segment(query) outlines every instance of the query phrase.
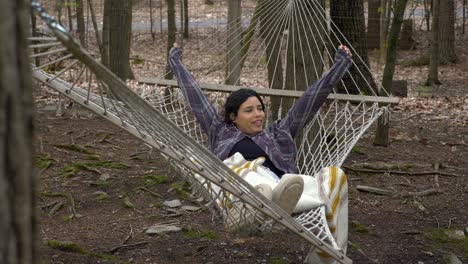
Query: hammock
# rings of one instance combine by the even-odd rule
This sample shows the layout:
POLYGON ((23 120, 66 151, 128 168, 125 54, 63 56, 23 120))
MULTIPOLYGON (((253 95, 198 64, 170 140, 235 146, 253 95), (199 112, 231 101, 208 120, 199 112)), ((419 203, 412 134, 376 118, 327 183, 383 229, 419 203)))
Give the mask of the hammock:
MULTIPOLYGON (((341 263, 351 263, 350 259, 345 256, 344 251, 337 246, 328 227, 323 206, 302 214, 293 219, 273 203, 261 195, 252 187, 208 151, 202 144, 206 144, 206 137, 202 132, 185 104, 182 95, 178 89, 166 88, 178 86, 174 81, 140 79, 141 83, 151 85, 143 85, 140 91, 140 96, 133 92, 107 69, 101 65, 86 51, 75 42, 68 32, 46 13, 37 2, 33 0, 33 7, 56 37, 30 37, 32 54, 30 58, 41 61, 32 67, 33 77, 136 136, 162 153, 179 172, 181 176, 192 184, 194 195, 201 195, 207 199, 207 205, 215 209, 224 222, 232 222, 232 212, 219 206, 219 198, 224 204, 232 201, 226 194, 232 194, 236 199, 234 206, 241 218, 253 222, 264 219, 265 215, 272 219, 259 228, 268 229, 278 223, 300 236, 311 244, 312 249, 316 248, 341 263), (221 193, 213 192, 212 183, 223 189, 221 193), (36 51, 44 48, 51 49, 45 53, 36 51), (60 70, 55 70, 51 67, 61 65, 60 70)), ((379 103, 384 104, 396 103, 393 99, 384 97, 331 94, 328 103, 313 119, 304 130, 298 149, 299 171, 304 174, 313 175, 323 167, 333 165, 340 166, 352 147, 373 121, 386 111, 386 107, 379 107, 379 103)), ((214 104, 221 105, 226 93, 239 88, 239 86, 203 84, 202 87, 213 100, 214 104)), ((272 104, 278 98, 286 104, 288 100, 298 98, 302 92, 296 91, 282 91, 266 89, 255 89, 272 104)), ((276 114, 280 117, 282 111, 280 106, 276 114)), ((244 70, 251 65, 245 60, 244 70)), ((257 17, 262 18, 261 12, 257 11, 257 17)), ((239 84, 240 78, 233 82, 239 84)))

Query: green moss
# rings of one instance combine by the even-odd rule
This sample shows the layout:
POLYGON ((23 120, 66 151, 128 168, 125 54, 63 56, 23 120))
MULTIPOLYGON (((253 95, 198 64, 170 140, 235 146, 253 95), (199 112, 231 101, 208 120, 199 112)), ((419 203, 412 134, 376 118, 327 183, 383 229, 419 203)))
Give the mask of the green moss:
POLYGON ((125 208, 132 209, 135 207, 133 203, 131 202, 129 197, 127 196, 122 199, 122 204, 125 208))
POLYGON ((134 58, 132 62, 132 64, 137 65, 141 65, 145 63, 145 61, 143 59, 139 58, 134 58))
POLYGON ((63 221, 65 222, 69 222, 73 220, 74 216, 73 214, 69 214, 71 215, 67 215, 63 216, 63 221))
POLYGON ((190 193, 190 184, 186 181, 179 181, 170 185, 170 186, 177 194, 183 198, 185 198, 189 197, 190 193))
POLYGON ((270 262, 272 264, 287 264, 292 263, 289 260, 282 258, 277 257, 273 257, 270 262))
POLYGON ((65 173, 65 177, 71 177, 73 176, 80 171, 89 171, 99 173, 96 169, 99 168, 120 169, 126 169, 131 167, 129 166, 124 164, 111 161, 96 161, 94 162, 73 163, 64 167, 63 172, 65 173))
POLYGON ((424 231, 424 235, 427 239, 431 241, 432 246, 437 250, 444 250, 453 252, 459 254, 463 254, 464 258, 468 258, 468 238, 466 235, 462 238, 456 238, 449 235, 452 230, 448 229, 432 229, 425 232, 424 231))
POLYGON ((370 229, 362 224, 355 220, 353 221, 351 221, 351 226, 354 231, 358 233, 364 234, 368 234, 370 233, 370 229))
POLYGON ((101 157, 97 155, 88 155, 84 158, 87 160, 97 161, 101 160, 101 157))
POLYGON ((68 145, 62 144, 56 144, 55 147, 71 151, 73 151, 86 154, 94 154, 93 152, 84 147, 77 144, 72 144, 68 145))
POLYGON ((111 261, 115 262, 119 260, 119 258, 115 256, 107 254, 101 253, 99 253, 89 252, 83 249, 76 243, 68 241, 48 240, 47 240, 45 244, 51 248, 67 252, 76 253, 85 255, 98 258, 105 261, 111 261))
POLYGON ((111 184, 110 183, 106 181, 99 180, 97 181, 91 182, 90 185, 96 187, 103 188, 107 188, 111 186, 111 184))
POLYGON ((86 251, 83 249, 77 244, 73 242, 68 241, 48 240, 46 241, 46 245, 50 247, 51 248, 74 253, 86 254, 86 251))
POLYGON ((363 155, 367 155, 367 153, 363 151, 360 147, 356 146, 355 145, 352 149, 352 152, 363 155))
POLYGON ((99 161, 95 162, 89 162, 84 164, 86 165, 93 168, 98 168, 103 167, 101 168, 118 169, 126 169, 130 168, 130 166, 120 163, 112 161, 99 161))
POLYGON ((357 250, 361 248, 361 246, 359 244, 350 242, 348 241, 349 244, 351 249, 353 250, 357 250))
POLYGON ((147 174, 142 176, 142 179, 145 185, 150 185, 163 184, 168 182, 168 177, 164 175, 159 175, 147 174))
POLYGON ((433 91, 433 88, 430 86, 419 86, 421 87, 417 87, 416 90, 418 92, 424 92, 428 93, 433 91))
POLYGON ((112 134, 104 132, 99 132, 97 133, 96 134, 96 135, 99 139, 101 141, 110 140, 112 138, 112 134))
POLYGON ((58 162, 57 161, 57 160, 51 158, 47 156, 36 156, 35 159, 35 163, 36 167, 41 169, 45 169, 49 168, 52 165, 58 162))

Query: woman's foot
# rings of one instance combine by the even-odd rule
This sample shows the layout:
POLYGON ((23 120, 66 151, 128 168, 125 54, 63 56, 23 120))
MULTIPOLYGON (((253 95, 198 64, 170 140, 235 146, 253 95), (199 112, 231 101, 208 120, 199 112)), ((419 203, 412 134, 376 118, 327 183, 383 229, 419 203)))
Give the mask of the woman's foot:
POLYGON ((303 179, 299 176, 295 175, 284 175, 278 183, 278 185, 274 188, 272 196, 272 201, 281 207, 286 213, 291 214, 296 206, 303 192, 304 188, 304 183, 303 179))

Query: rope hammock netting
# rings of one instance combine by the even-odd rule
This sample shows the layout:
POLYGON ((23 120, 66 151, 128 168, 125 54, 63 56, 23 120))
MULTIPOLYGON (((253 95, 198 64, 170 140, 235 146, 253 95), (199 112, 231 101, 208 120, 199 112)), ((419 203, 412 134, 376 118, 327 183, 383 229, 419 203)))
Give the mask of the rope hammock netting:
MULTIPOLYGON (((280 225, 292 231, 311 244, 311 252, 318 251, 341 263, 352 263, 345 255, 345 248, 338 247, 327 223, 325 208, 321 206, 300 214, 293 218, 267 199, 207 150, 206 138, 185 101, 176 82, 170 80, 141 78, 138 94, 130 89, 77 43, 65 29, 49 16, 37 1, 32 1, 33 8, 56 36, 30 37, 31 58, 36 62, 32 67, 33 77, 136 136, 160 152, 178 171, 181 176, 192 184, 194 195, 204 196, 207 206, 213 208, 225 223, 233 223, 239 217, 257 228, 264 230, 280 225), (260 226, 256 225, 259 221, 266 223, 260 226), (230 204, 229 210, 222 204, 230 204), (272 220, 265 221, 265 216, 272 220)), ((269 110, 270 123, 282 117, 307 86, 318 80, 330 66, 337 44, 341 42, 352 49, 351 45, 329 20, 320 1, 312 0, 260 0, 249 12, 247 7, 243 12, 225 14, 226 19, 212 31, 212 37, 199 41, 183 40, 187 68, 191 69, 214 106, 221 106, 228 93, 244 86, 250 86, 263 96, 269 110)), ((303 174, 314 175, 324 167, 341 165, 359 138, 374 121, 396 100, 386 97, 378 97, 376 93, 385 94, 382 87, 377 88, 368 79, 371 74, 369 68, 365 67, 357 53, 353 50, 354 70, 337 85, 325 104, 302 131, 302 135, 297 142, 298 171, 303 174)))

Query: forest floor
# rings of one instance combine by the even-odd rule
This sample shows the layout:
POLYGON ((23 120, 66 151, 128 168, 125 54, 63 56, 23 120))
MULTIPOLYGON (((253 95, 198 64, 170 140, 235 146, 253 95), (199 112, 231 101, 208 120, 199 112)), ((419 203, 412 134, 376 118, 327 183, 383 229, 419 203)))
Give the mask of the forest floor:
MULTIPOLYGON (((38 199, 41 263, 301 263, 309 248, 305 242, 286 230, 269 232, 248 236, 240 236, 225 231, 217 218, 200 204, 189 200, 184 194, 184 184, 163 158, 132 136, 87 110, 75 105, 60 115, 56 116, 56 100, 51 100, 51 92, 37 86, 35 90, 37 113, 36 140, 36 163, 39 174, 38 199), (144 233, 147 228, 158 223, 168 223, 182 228, 180 232, 151 236, 144 233), (170 209, 162 203, 175 199, 193 207, 170 209)), ((442 83, 430 92, 419 90, 427 75, 427 66, 403 66, 403 62, 427 52, 427 34, 421 34, 417 39, 420 44, 416 50, 400 52, 395 79, 408 80, 410 97, 401 98, 401 103, 393 108, 390 120, 390 146, 384 147, 373 146, 374 126, 365 133, 343 166, 349 179, 349 243, 347 255, 357 264, 380 263, 384 264, 405 263, 447 263, 456 256, 463 264, 468 262, 468 53, 463 45, 468 42, 468 36, 457 36, 458 63, 441 66, 439 76, 442 83), (356 186, 368 186, 386 190, 386 195, 359 191, 356 186)), ((382 69, 371 53, 372 67, 379 73, 382 69)), ((148 53, 145 49, 139 48, 132 53, 143 56, 148 53)), ((138 68, 145 68, 144 64, 136 67, 135 73, 140 76, 146 75, 138 68)), ((138 39, 133 43, 134 47, 139 47, 138 39)))

